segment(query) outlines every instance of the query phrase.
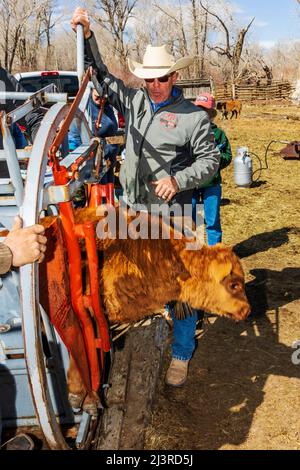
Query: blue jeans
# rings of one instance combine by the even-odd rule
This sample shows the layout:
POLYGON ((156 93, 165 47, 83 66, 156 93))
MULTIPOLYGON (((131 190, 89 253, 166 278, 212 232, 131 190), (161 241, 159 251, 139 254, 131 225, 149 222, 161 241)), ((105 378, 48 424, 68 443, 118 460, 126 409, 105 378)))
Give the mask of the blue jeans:
POLYGON ((194 222, 196 219, 196 205, 199 201, 200 195, 202 195, 203 202, 204 206, 204 216, 206 227, 207 242, 210 247, 222 241, 222 232, 220 218, 220 206, 222 190, 220 184, 215 185, 206 188, 196 189, 193 194, 192 204, 193 210, 192 214, 194 222))
MULTIPOLYGON (((195 190, 193 196, 192 202, 193 208, 193 219, 195 222, 196 216, 196 205, 199 201, 200 195, 202 195, 204 206, 204 215, 206 226, 207 241, 209 246, 213 246, 214 245, 222 240, 222 233, 220 219, 221 185, 218 184, 213 186, 195 190)), ((189 360, 192 356, 195 346, 195 334, 197 318, 201 311, 198 311, 193 309, 194 313, 192 316, 179 320, 173 317, 173 332, 172 355, 173 358, 183 360, 189 360)))
POLYGON ((189 360, 192 356, 193 352, 195 348, 195 336, 196 324, 198 317, 198 313, 195 311, 194 315, 189 316, 184 319, 179 320, 175 318, 172 311, 173 325, 173 335, 172 352, 172 356, 174 359, 185 360, 189 360))

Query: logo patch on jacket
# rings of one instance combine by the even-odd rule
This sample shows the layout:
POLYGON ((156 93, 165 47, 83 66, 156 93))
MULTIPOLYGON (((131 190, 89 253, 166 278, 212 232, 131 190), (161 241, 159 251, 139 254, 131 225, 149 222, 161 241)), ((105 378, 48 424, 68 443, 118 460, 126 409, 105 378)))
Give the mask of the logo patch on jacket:
POLYGON ((176 114, 172 113, 165 113, 161 116, 160 120, 160 124, 164 125, 167 128, 173 129, 177 127, 177 118, 176 114))

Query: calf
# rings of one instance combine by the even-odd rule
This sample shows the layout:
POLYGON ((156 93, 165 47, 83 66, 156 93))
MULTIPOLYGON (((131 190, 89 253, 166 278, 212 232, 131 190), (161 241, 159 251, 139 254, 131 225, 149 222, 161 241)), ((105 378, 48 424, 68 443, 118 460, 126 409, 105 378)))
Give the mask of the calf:
POLYGON ((230 116, 231 120, 235 114, 236 119, 241 113, 242 107, 242 103, 238 100, 229 100, 231 101, 218 102, 216 108, 217 106, 217 110, 220 110, 222 114, 222 119, 228 119, 228 113, 232 112, 231 113, 231 118, 230 116))
MULTIPOLYGON (((160 234, 169 232, 169 239, 148 239, 134 238, 118 239, 97 239, 97 249, 103 253, 103 263, 100 273, 100 291, 107 316, 110 322, 135 322, 162 308, 170 299, 188 303, 194 308, 212 312, 238 320, 245 319, 249 312, 249 305, 245 295, 244 286, 244 274, 240 261, 230 248, 220 244, 213 247, 204 246, 191 250, 187 249, 193 243, 197 243, 195 238, 191 240, 183 236, 179 239, 176 229, 168 227, 160 217, 150 217, 145 212, 143 216, 149 224, 159 224, 160 234)), ((77 210, 76 221, 80 223, 86 220, 98 222, 103 220, 103 216, 97 216, 94 209, 77 210)), ((128 228, 133 221, 135 217, 127 218, 128 228)), ((138 222, 142 222, 140 213, 138 222)))
MULTIPOLYGON (((230 248, 220 244, 213 247, 198 246, 195 238, 189 239, 181 235, 175 228, 168 225, 159 217, 151 217, 146 213, 130 217, 125 214, 125 224, 132 238, 118 239, 120 231, 120 215, 117 209, 116 216, 116 239, 96 237, 97 247, 101 261, 99 269, 100 279, 100 294, 109 323, 120 322, 135 322, 153 314, 164 307, 171 300, 188 303, 193 308, 200 309, 237 320, 244 320, 251 310, 244 289, 244 274, 240 261, 230 248), (159 239, 145 239, 133 237, 132 225, 138 218, 149 227, 156 224, 160 234, 159 239), (189 250, 192 243, 195 249, 189 250)), ((68 383, 71 405, 76 408, 80 406, 86 394, 80 375, 72 358, 68 374, 68 383)), ((95 209, 78 209, 75 215, 76 224, 92 220, 97 226, 99 235, 99 224, 105 224, 105 215, 96 215, 95 209)), ((93 413, 97 408, 95 397, 87 396, 83 406, 86 411, 93 413)), ((81 249, 86 250, 82 242, 81 249)))

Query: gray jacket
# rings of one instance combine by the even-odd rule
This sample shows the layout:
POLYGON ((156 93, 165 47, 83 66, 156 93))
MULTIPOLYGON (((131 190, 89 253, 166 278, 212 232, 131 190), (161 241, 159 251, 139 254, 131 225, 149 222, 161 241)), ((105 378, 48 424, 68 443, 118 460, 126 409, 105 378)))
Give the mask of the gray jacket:
POLYGON ((146 89, 135 89, 126 87, 123 82, 110 74, 103 63, 93 33, 90 38, 85 41, 85 61, 87 66, 92 65, 97 72, 97 77, 100 83, 104 81, 109 101, 125 117, 126 127, 126 158, 120 174, 120 181, 124 190, 125 198, 130 205, 143 204, 151 211, 151 204, 161 204, 165 202, 155 195, 155 187, 151 186, 151 181, 155 181, 170 175, 175 177, 179 187, 179 191, 170 203, 191 204, 193 189, 210 180, 219 168, 220 158, 219 150, 214 146, 214 135, 206 112, 201 110, 183 97, 182 92, 178 89, 170 103, 154 112, 146 89))

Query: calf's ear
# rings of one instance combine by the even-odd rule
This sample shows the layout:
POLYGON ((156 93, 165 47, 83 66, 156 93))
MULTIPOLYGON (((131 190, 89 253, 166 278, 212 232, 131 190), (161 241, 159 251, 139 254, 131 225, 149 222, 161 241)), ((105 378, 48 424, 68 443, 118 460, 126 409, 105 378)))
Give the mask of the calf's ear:
POLYGON ((209 267, 209 273, 211 278, 217 280, 215 281, 220 282, 230 274, 232 270, 232 264, 230 260, 223 259, 222 261, 218 260, 212 260, 209 267))

